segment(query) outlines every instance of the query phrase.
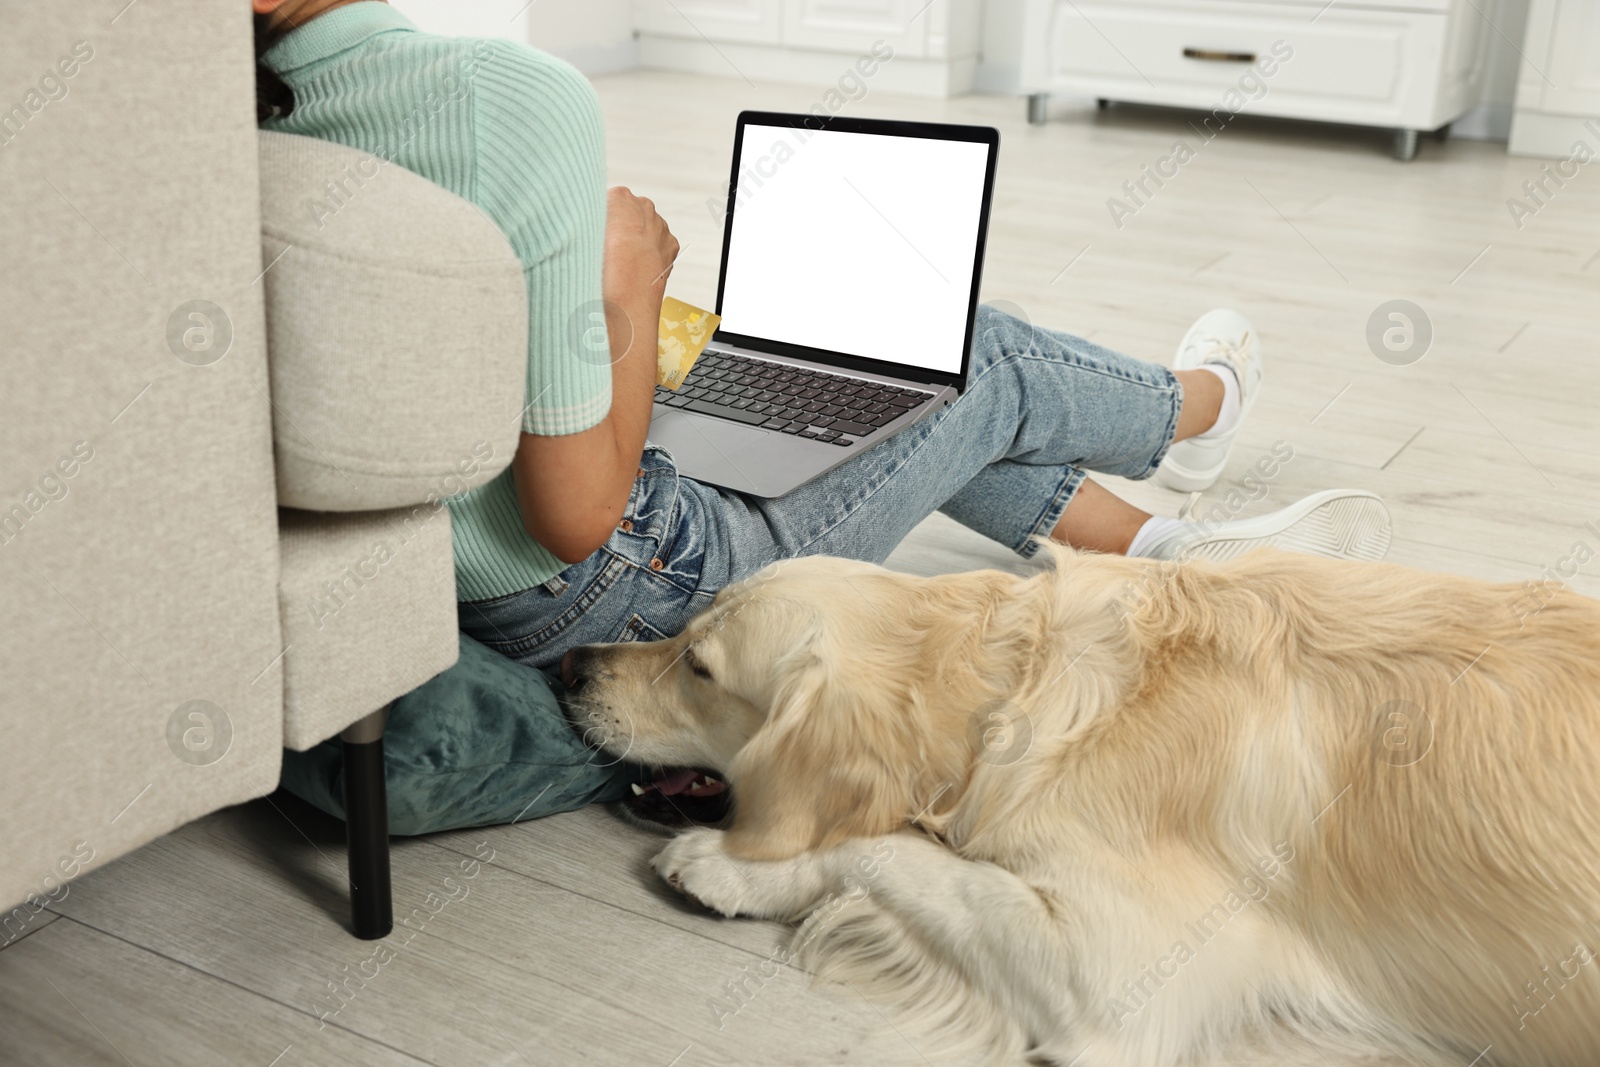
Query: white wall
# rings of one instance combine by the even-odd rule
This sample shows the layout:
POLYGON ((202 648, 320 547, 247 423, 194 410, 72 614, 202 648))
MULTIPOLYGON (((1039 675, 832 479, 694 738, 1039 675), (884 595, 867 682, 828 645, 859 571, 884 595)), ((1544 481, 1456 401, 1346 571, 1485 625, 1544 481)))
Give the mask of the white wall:
POLYGON ((527 0, 415 0, 390 0, 391 4, 420 28, 428 32, 451 36, 504 37, 523 42, 528 40, 528 17, 531 10, 527 0))
POLYGON ((566 59, 586 74, 597 74, 632 68, 637 65, 638 55, 633 33, 632 0, 536 0, 529 9, 528 40, 536 47, 566 59))
POLYGON ((498 36, 524 42, 568 60, 585 73, 593 75, 637 66, 637 49, 633 38, 632 0, 389 0, 393 5, 425 31, 454 36, 498 36))
POLYGON ((983 18, 983 40, 977 77, 978 92, 1013 94, 1020 92, 1020 71, 1024 33, 1026 0, 985 0, 983 18))
MULTIPOLYGON (((1476 139, 1504 141, 1508 138, 1521 59, 1520 49, 1524 40, 1530 0, 1499 0, 1498 5, 1484 7, 1498 31, 1490 34, 1489 72, 1482 105, 1462 118, 1452 129, 1456 135, 1476 139)), ((1480 17, 1469 9, 1468 17, 1480 17)))

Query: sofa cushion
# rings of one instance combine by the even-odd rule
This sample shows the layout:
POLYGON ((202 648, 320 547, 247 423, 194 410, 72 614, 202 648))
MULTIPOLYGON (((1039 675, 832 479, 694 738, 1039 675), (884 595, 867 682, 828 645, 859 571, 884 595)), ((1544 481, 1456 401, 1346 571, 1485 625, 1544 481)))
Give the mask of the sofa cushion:
POLYGON ((431 501, 485 483, 506 466, 517 444, 527 356, 527 300, 521 266, 501 232, 473 204, 406 170, 346 146, 290 134, 260 132, 263 268, 279 504, 320 511, 362 511, 431 501))
POLYGON ((455 662, 457 625, 449 509, 425 504, 410 508, 346 515, 280 509, 279 517, 280 573, 279 600, 283 635, 284 745, 298 751, 314 745, 436 675, 455 662))

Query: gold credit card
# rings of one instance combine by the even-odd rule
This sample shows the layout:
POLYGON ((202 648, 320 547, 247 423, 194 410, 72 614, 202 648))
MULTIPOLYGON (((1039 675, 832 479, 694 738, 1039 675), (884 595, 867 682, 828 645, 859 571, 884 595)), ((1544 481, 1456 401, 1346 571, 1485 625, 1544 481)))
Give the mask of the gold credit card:
POLYGON ((710 340, 720 320, 720 316, 667 296, 663 302, 660 319, 658 343, 658 384, 675 391, 680 387, 710 340))

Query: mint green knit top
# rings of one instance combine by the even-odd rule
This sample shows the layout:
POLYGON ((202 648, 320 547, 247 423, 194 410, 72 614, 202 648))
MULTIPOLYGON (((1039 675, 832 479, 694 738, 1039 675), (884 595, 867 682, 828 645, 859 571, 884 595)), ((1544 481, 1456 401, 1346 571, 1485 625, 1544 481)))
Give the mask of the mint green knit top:
MULTIPOLYGON (((601 280, 605 215, 604 137, 597 97, 583 76, 559 59, 504 39, 447 38, 423 33, 387 4, 368 0, 336 8, 289 32, 261 58, 294 92, 292 113, 265 121, 264 128, 331 140, 387 159, 476 204, 505 234, 524 268, 529 306, 528 354, 522 427, 525 432, 549 436, 575 433, 599 423, 610 410, 611 377, 602 330, 601 280)), ((496 480, 447 501, 452 517, 458 600, 489 599, 536 586, 564 569, 564 564, 524 531, 509 467, 496 480)))

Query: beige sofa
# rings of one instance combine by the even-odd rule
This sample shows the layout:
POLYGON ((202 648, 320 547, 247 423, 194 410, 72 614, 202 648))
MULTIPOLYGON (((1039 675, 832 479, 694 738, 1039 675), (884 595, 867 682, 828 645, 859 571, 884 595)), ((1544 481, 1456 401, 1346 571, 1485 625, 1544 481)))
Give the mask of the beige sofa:
POLYGON ((256 131, 248 5, 197 0, 87 0, 0 7, 0 347, 0 726, 9 740, 0 786, 1 943, 14 939, 76 877, 210 811, 273 791, 284 745, 302 750, 343 731, 351 775, 352 881, 361 936, 386 933, 386 839, 380 775, 382 708, 454 662, 457 646, 449 513, 438 501, 501 474, 518 439, 527 312, 520 269, 506 241, 473 206, 397 167, 336 145, 256 131), (338 210, 313 210, 333 181, 338 210))

